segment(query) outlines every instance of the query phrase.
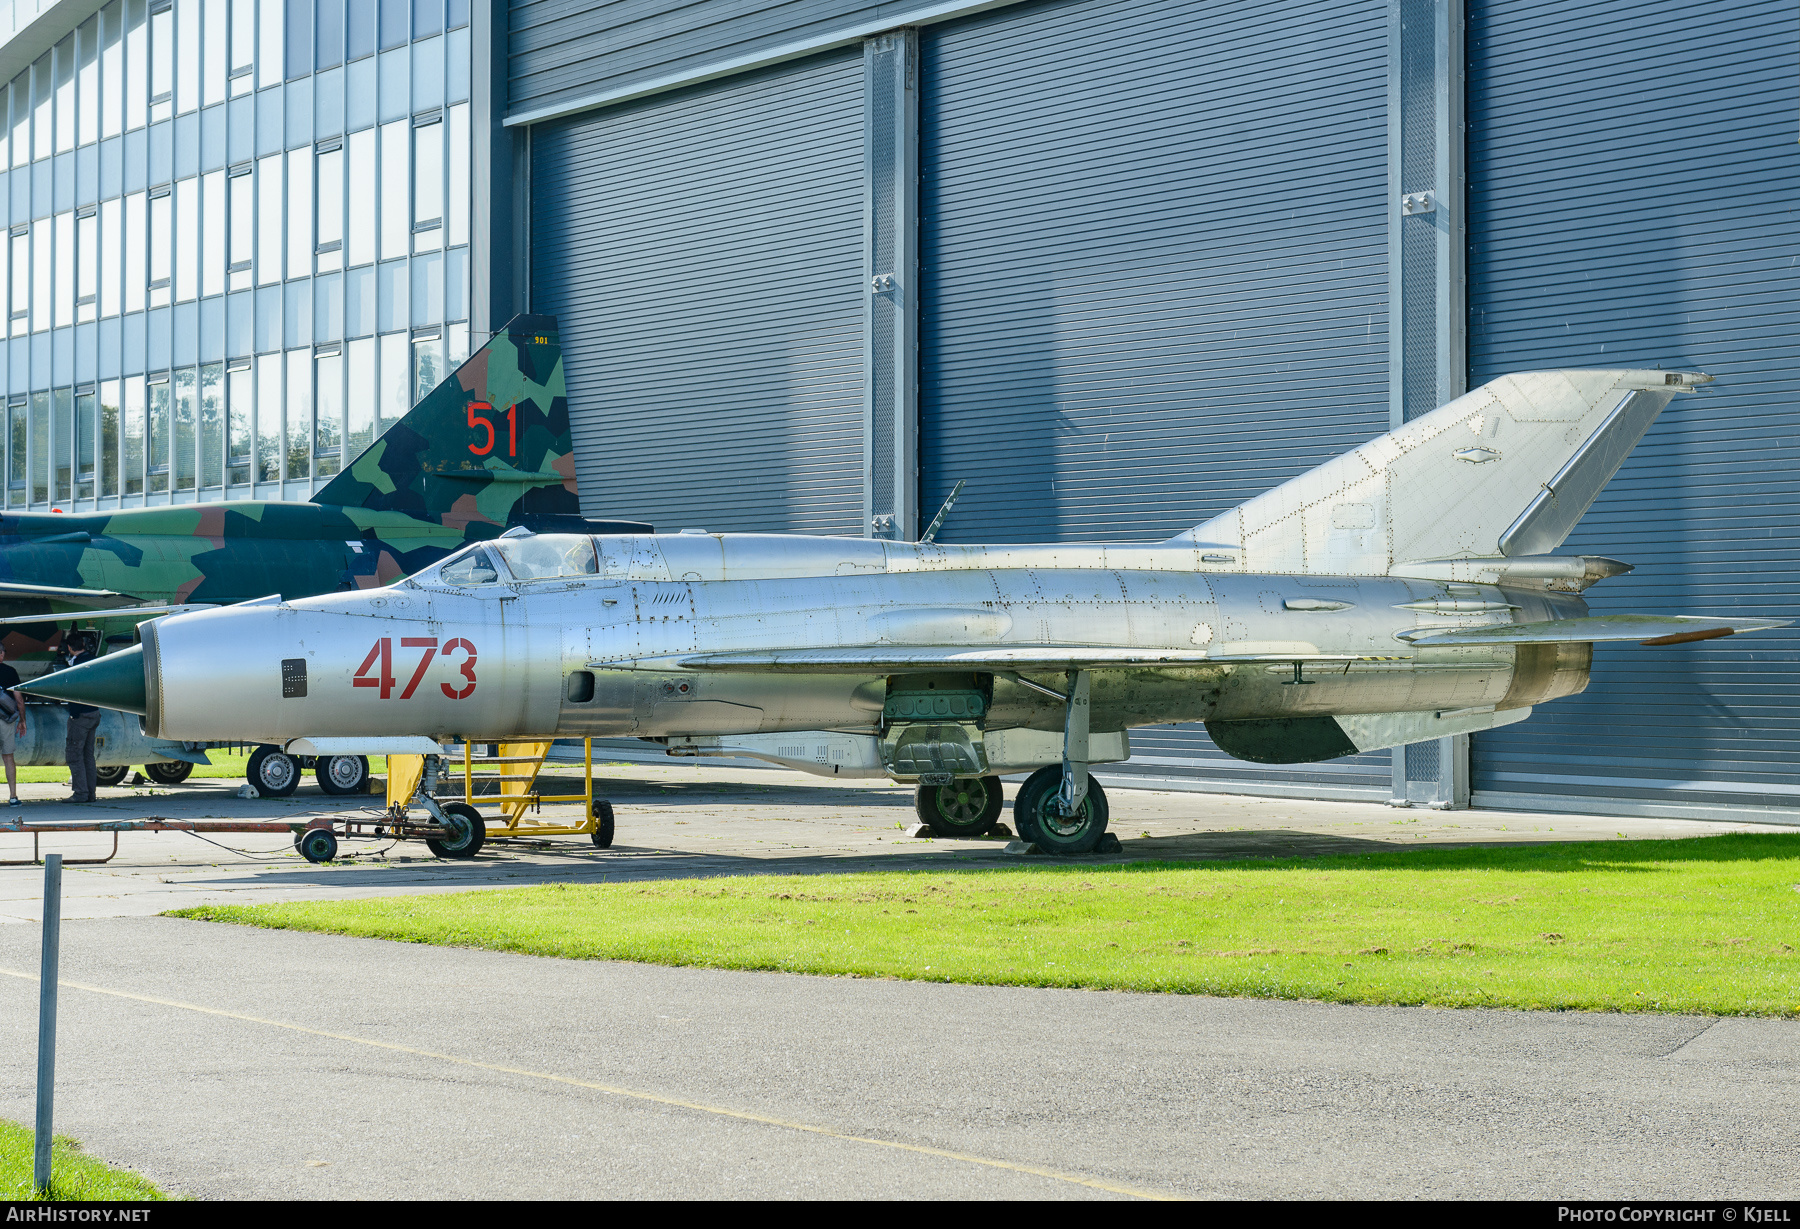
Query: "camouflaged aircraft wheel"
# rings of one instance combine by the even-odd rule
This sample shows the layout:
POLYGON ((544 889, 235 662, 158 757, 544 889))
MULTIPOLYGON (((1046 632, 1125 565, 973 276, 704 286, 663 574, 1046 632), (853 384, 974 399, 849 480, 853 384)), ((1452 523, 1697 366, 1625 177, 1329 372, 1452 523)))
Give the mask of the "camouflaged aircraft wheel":
POLYGON ((439 858, 465 860, 475 857, 485 842, 485 823, 478 811, 465 803, 447 803, 440 808, 450 822, 445 839, 427 839, 427 846, 439 858))
POLYGON ((322 828, 313 828, 303 832, 296 844, 297 849, 306 860, 315 864, 329 862, 335 858, 338 848, 338 843, 335 836, 330 830, 322 828))
POLYGON ((595 800, 593 804, 593 813, 597 821, 597 825, 591 836, 594 846, 603 849, 610 848, 613 842, 615 829, 615 819, 612 804, 606 800, 595 800))
POLYGON ((323 792, 330 795, 345 795, 360 794, 366 791, 370 773, 367 757, 358 755, 333 755, 317 757, 314 768, 318 784, 323 792))
POLYGON ((1059 764, 1038 769, 1021 786, 1015 802, 1015 823, 1020 839, 1034 843, 1046 854, 1071 855, 1091 852, 1107 829, 1109 810, 1105 795, 1098 782, 1090 776, 1086 795, 1077 816, 1064 816, 1056 803, 1064 772, 1059 764))
POLYGON ((127 764, 116 766, 104 766, 96 769, 96 782, 102 786, 114 787, 122 785, 131 769, 127 764))
POLYGON ((179 784, 191 775, 194 765, 186 761, 168 761, 166 762, 151 762, 143 765, 144 774, 153 782, 160 785, 171 786, 179 784))
POLYGON ((286 797, 293 794, 300 780, 300 768, 295 758, 270 745, 262 745, 252 752, 247 765, 246 778, 262 797, 286 797))
POLYGON ((1001 780, 997 775, 979 778, 959 779, 947 785, 920 785, 916 795, 916 811, 921 821, 931 826, 937 836, 949 838, 972 838, 986 834, 997 822, 1004 807, 1004 794, 1001 780))

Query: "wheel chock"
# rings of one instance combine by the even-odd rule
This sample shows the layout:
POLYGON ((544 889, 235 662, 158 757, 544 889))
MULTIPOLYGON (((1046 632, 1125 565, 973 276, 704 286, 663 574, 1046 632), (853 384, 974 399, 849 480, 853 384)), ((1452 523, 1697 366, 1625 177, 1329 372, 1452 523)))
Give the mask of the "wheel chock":
POLYGON ((1035 843, 1021 840, 1012 840, 1003 848, 1003 853, 1013 855, 1038 855, 1042 852, 1035 843))
POLYGON ((931 825, 923 822, 918 822, 905 830, 905 835, 910 838, 931 839, 935 838, 937 834, 931 825))
POLYGON ((1097 854, 1117 854, 1122 852, 1122 846, 1117 836, 1112 833, 1108 832, 1101 835, 1093 852, 1097 854))

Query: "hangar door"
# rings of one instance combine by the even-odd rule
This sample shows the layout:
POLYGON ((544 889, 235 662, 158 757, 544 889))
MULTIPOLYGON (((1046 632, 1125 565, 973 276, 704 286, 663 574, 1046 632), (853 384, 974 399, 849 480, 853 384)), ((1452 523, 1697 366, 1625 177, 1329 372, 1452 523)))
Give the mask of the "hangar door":
MULTIPOLYGON (((1633 611, 1791 617, 1800 609, 1800 479, 1793 463, 1800 437, 1800 290, 1792 255, 1800 245, 1800 216, 1794 212, 1793 5, 1781 0, 1697 7, 1668 0, 1601 0, 1574 7, 1551 0, 1470 0, 1468 38, 1470 360, 1472 383, 1514 370, 1556 366, 1660 366, 1708 371, 1717 383, 1671 404, 1563 548, 1625 560, 1638 570, 1589 590, 1594 613, 1633 611)), ((1588 691, 1540 708, 1530 721, 1475 738, 1471 771, 1477 804, 1800 818, 1800 633, 1794 627, 1712 645, 1598 648, 1588 691)))
POLYGON ((560 318, 582 506, 588 515, 635 516, 666 530, 860 532, 862 517, 862 59, 855 50, 534 127, 531 138, 532 178, 530 304, 560 318))
MULTIPOLYGON (((1179 0, 1066 0, 1004 9, 925 31, 922 133, 921 512, 928 517, 959 478, 969 482, 941 537, 957 541, 1153 540, 1173 535, 1387 430, 1386 6, 1355 0, 1304 0, 1230 5, 1179 0)), ((1218 753, 1198 727, 1134 730, 1132 772, 1232 787, 1290 788, 1311 796, 1388 794, 1387 753, 1288 769, 1246 764, 1218 753)))

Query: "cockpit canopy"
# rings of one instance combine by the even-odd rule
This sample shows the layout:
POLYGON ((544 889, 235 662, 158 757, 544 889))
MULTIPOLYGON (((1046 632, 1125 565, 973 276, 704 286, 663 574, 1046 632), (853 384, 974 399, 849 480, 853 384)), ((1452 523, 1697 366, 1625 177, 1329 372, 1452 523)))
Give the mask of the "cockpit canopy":
POLYGON ((592 577, 598 574, 598 561, 592 538, 586 535, 560 534, 537 534, 473 544, 413 578, 421 584, 457 587, 478 586, 506 581, 525 582, 592 577))

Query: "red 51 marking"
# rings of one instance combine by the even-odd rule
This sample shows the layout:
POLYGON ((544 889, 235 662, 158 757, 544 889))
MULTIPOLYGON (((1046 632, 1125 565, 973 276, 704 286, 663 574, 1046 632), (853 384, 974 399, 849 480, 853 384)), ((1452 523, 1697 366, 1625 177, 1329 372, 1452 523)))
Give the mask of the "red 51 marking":
MULTIPOLYGON (((392 672, 392 637, 381 637, 373 645, 352 680, 353 687, 378 687, 380 699, 389 699, 397 682, 392 672), (379 673, 370 676, 371 668, 377 668, 379 673)), ((400 697, 404 700, 412 698, 434 656, 440 653, 436 637, 402 637, 401 649, 424 649, 400 697)), ((446 683, 441 685, 442 692, 450 699, 464 699, 475 690, 476 680, 474 669, 477 660, 474 646, 466 638, 455 638, 442 647, 441 653, 445 656, 459 648, 468 654, 461 666, 461 675, 468 683, 458 691, 446 683)))

